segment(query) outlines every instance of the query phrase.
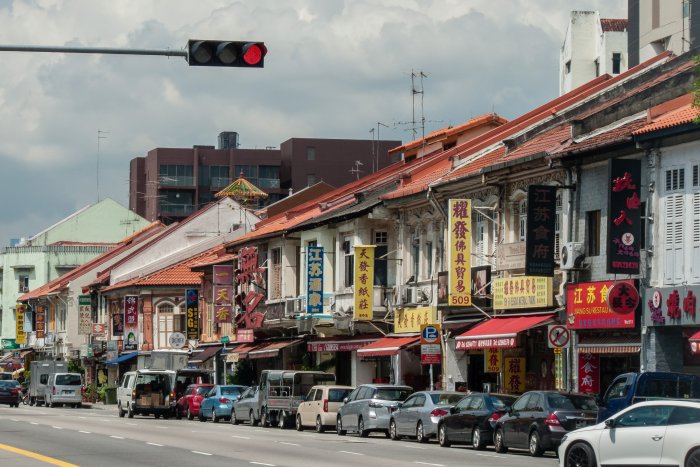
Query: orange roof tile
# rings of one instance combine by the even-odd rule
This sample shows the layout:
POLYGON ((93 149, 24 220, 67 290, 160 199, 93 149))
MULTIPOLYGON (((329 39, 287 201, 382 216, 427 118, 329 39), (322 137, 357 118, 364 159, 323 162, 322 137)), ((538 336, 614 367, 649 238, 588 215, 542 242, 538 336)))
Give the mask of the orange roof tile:
POLYGON ((653 120, 653 122, 644 126, 633 132, 634 135, 638 135, 682 125, 694 123, 700 114, 700 109, 699 109, 689 104, 667 113, 653 120))
POLYGON ((603 32, 623 32, 627 30, 628 24, 628 19, 608 19, 600 18, 601 27, 603 32))

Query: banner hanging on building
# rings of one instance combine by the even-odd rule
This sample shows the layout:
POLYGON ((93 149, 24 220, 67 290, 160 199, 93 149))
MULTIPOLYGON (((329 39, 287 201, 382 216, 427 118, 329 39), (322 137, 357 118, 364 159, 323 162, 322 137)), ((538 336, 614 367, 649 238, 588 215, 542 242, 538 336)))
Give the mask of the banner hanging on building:
POLYGON ((555 262, 556 197, 557 188, 553 186, 537 185, 529 185, 528 189, 526 226, 527 230, 525 265, 525 275, 553 277, 555 262))
POLYGON ((570 329, 598 329, 621 328, 635 328, 635 315, 634 308, 631 312, 624 314, 619 314, 612 311, 609 307, 607 302, 609 289, 616 283, 622 283, 633 286, 633 281, 629 280, 622 281, 607 281, 567 284, 566 289, 567 324, 570 329))
POLYGON ((375 245, 359 245, 354 247, 354 262, 355 266, 354 277, 354 320, 373 320, 373 292, 374 270, 374 259, 375 245))
POLYGON ((608 178, 610 185, 608 189, 608 210, 607 249, 607 274, 639 274, 640 266, 641 206, 640 194, 641 166, 641 160, 617 159, 611 159, 608 164, 608 178))
POLYGON ((579 371, 578 386, 578 393, 599 393, 600 389, 600 364, 599 355, 588 353, 579 353, 578 358, 578 367, 579 371))
POLYGON ((525 358, 521 357, 504 357, 504 386, 507 393, 522 394, 525 390, 526 366, 525 358))
POLYGON ((199 293, 198 289, 186 289, 185 293, 186 307, 186 335, 187 339, 195 340, 199 340, 199 311, 198 307, 199 299, 198 295, 199 293))
POLYGON ((46 325, 46 308, 43 304, 36 307, 36 313, 35 317, 36 323, 35 331, 37 339, 41 339, 45 337, 46 325))
POLYGON ((307 313, 323 313, 323 276, 324 272, 323 257, 323 247, 319 246, 307 246, 307 313))
POLYGON ((501 309, 539 308, 552 306, 553 301, 552 282, 552 277, 520 276, 515 277, 494 279, 492 284, 493 292, 493 309, 501 309))
POLYGON ((233 299, 233 287, 230 285, 213 285, 213 296, 214 318, 214 322, 217 324, 232 323, 233 299))
POLYGON ((78 309, 79 313, 78 334, 91 334, 92 330, 92 322, 91 299, 90 295, 80 295, 78 298, 78 302, 79 306, 78 309))
POLYGON ((471 263, 471 199, 449 199, 449 218, 448 235, 450 247, 448 253, 449 299, 447 303, 451 306, 471 306, 471 287, 470 283, 471 263))
POLYGON ((394 322, 394 333, 409 333, 420 332, 422 325, 437 324, 437 310, 432 307, 418 307, 420 308, 402 309, 395 309, 394 322))
POLYGON ((15 312, 16 314, 15 318, 16 322, 16 335, 15 342, 18 344, 26 344, 26 334, 24 330, 24 326, 26 306, 23 304, 17 304, 15 308, 15 312))
POLYGON ((138 324, 139 302, 139 297, 134 295, 127 295, 124 299, 124 339, 123 350, 138 350, 138 324))

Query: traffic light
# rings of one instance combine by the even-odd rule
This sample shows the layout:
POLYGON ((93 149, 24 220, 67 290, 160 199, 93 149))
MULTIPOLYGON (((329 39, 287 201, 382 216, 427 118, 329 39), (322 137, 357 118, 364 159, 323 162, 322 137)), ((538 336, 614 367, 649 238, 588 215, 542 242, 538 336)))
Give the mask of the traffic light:
POLYGON ((203 40, 189 40, 187 48, 187 61, 190 66, 212 66, 235 67, 255 67, 260 68, 264 67, 264 57, 268 50, 262 42, 226 41, 203 40))

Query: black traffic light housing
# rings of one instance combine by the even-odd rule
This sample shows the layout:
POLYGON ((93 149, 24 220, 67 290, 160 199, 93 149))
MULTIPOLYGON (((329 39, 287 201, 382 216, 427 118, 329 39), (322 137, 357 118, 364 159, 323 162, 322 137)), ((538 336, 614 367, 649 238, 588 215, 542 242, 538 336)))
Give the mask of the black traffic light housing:
POLYGON ((197 40, 189 40, 187 47, 187 61, 190 66, 246 67, 259 68, 264 67, 264 60, 267 50, 263 42, 237 41, 197 40))

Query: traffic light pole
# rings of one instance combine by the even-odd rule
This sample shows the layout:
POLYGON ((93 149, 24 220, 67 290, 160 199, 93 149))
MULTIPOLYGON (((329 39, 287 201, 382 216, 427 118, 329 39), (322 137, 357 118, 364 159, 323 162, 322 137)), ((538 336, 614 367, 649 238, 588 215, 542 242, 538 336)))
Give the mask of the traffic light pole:
POLYGON ((30 46, 18 45, 14 46, 4 45, 0 45, 0 51, 21 52, 67 53, 94 54, 140 55, 176 57, 182 57, 187 59, 188 55, 188 50, 178 50, 138 49, 106 48, 84 47, 43 46, 30 46))

